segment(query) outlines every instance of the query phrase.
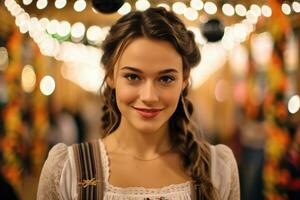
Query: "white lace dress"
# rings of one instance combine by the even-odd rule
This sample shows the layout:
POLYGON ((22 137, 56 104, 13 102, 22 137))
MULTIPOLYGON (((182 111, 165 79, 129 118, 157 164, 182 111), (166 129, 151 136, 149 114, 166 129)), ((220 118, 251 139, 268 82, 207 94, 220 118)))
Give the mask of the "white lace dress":
MULTIPOLYGON (((76 188, 77 184, 75 165, 72 148, 61 143, 54 146, 50 151, 47 159, 42 170, 39 182, 37 197, 38 200, 77 200, 77 192, 76 188)), ((104 200, 142 200, 146 199, 155 200, 160 198, 170 200, 191 200, 191 188, 192 184, 188 182, 170 185, 162 188, 150 188, 136 187, 122 188, 111 185, 108 181, 110 172, 109 167, 109 162, 106 150, 103 142, 99 139, 100 150, 101 150, 104 179, 104 200)), ((232 151, 226 145, 217 145, 215 146, 211 146, 212 160, 212 180, 213 184, 218 191, 221 200, 240 200, 239 181, 237 167, 232 151)))

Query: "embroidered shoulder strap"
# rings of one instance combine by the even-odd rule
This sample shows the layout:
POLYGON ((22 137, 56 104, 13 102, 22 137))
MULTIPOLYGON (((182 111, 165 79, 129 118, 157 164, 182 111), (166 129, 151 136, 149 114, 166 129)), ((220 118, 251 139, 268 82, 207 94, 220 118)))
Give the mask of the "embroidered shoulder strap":
POLYGON ((96 141, 77 144, 72 145, 73 150, 74 154, 78 185, 77 186, 78 200, 103 200, 103 190, 104 192, 103 183, 103 176, 101 162, 101 156, 99 142, 97 139, 96 141))

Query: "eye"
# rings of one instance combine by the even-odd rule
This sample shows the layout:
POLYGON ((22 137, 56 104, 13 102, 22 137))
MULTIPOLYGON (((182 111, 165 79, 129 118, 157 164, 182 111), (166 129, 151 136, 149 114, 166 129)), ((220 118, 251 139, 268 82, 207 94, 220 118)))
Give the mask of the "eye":
POLYGON ((159 81, 166 84, 173 82, 175 79, 174 77, 170 76, 164 76, 160 77, 159 81))
POLYGON ((135 74, 125 74, 124 76, 127 80, 131 81, 135 81, 140 80, 139 76, 135 74))

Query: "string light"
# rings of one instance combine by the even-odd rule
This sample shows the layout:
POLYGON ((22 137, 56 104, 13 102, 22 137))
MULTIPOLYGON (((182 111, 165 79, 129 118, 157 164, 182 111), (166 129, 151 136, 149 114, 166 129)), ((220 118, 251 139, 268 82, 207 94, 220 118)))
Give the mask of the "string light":
POLYGON ((85 0, 78 0, 74 3, 74 7, 73 7, 76 12, 80 12, 84 10, 86 8, 86 4, 85 0))
POLYGON ((287 15, 291 14, 291 8, 287 3, 283 3, 281 7, 283 13, 287 15))
POLYGON ((30 5, 31 4, 33 0, 23 0, 23 4, 26 5, 30 5))
MULTIPOLYGON (((55 20, 51 23, 47 18, 42 19, 32 18, 13 0, 5 0, 4 4, 12 15, 16 17, 16 24, 22 33, 29 31, 29 34, 38 45, 43 55, 50 56, 62 61, 67 62, 80 63, 82 65, 98 67, 100 62, 101 54, 97 48, 79 43, 78 44, 66 41, 64 42, 57 42, 59 41, 51 36, 54 35, 57 37, 58 31, 58 24, 62 24, 55 20), (89 60, 85 58, 89 56, 89 60)), ((227 49, 229 50, 237 44, 243 42, 254 29, 255 26, 253 24, 257 23, 257 18, 262 14, 266 17, 272 16, 272 11, 270 7, 266 5, 260 7, 256 4, 252 4, 246 14, 241 14, 242 16, 246 16, 242 23, 235 24, 229 27, 225 27, 225 31, 224 36, 220 45, 224 46, 224 50, 227 49)), ((212 2, 208 2, 204 3, 200 0, 191 0, 189 9, 183 2, 175 2, 172 6, 173 11, 178 14, 184 14, 185 17, 190 20, 195 19, 195 17, 190 17, 189 13, 193 13, 198 16, 197 10, 202 10, 204 7, 204 11, 210 15, 216 14, 218 7, 212 2)), ((99 45, 104 38, 110 27, 103 28, 97 27, 97 34, 92 34, 92 40, 88 40, 89 44, 95 45, 99 45)), ((84 26, 81 31, 75 32, 74 36, 72 36, 72 28, 71 33, 72 41, 77 42, 83 41, 85 30, 84 26)), ((222 9, 223 13, 228 16, 234 15, 235 9, 231 4, 223 4, 222 9)), ((198 29, 198 33, 195 36, 197 43, 205 46, 209 44, 204 40, 198 27, 194 27, 194 30, 198 29)), ((83 7, 78 6, 77 12, 80 12, 86 8, 86 0, 77 0, 74 5, 74 10, 78 4, 83 3, 83 7)), ((300 11, 299 2, 293 2, 292 8, 295 13, 300 11)), ((123 3, 129 7, 126 12, 130 12, 131 8, 130 3, 123 3)), ((65 2, 65 0, 56 0, 55 5, 61 2, 65 2)), ((156 6, 168 7, 168 4, 160 4, 156 6)), ((91 38, 90 34, 86 33, 86 37, 91 38)), ((150 2, 145 0, 138 0, 141 2, 150 2)), ((245 5, 240 4, 241 7, 245 8, 245 5)), ((55 7, 60 8, 60 5, 55 7)))
POLYGON ((125 15, 131 11, 131 5, 127 2, 125 2, 122 6, 117 12, 121 15, 125 15))
POLYGON ((300 108, 300 99, 299 95, 295 95, 291 97, 288 102, 288 111, 292 114, 294 114, 298 112, 300 108))
POLYGON ((93 26, 89 27, 86 34, 87 34, 87 40, 88 40, 90 44, 98 45, 100 41, 100 37, 101 33, 102 32, 100 27, 98 26, 93 26))
POLYGON ((36 75, 32 66, 30 65, 25 65, 22 71, 21 78, 21 84, 24 91, 30 93, 28 92, 32 92, 34 90, 36 82, 36 75))
POLYGON ((259 17, 260 15, 261 17, 261 10, 259 6, 255 4, 252 4, 250 7, 250 9, 255 15, 259 17))
POLYGON ((39 21, 39 22, 43 29, 46 29, 48 25, 50 22, 48 18, 41 18, 39 21))
POLYGON ((300 11, 300 3, 295 1, 295 2, 292 3, 292 7, 295 13, 299 13, 300 11))
POLYGON ((270 17, 272 15, 272 11, 270 7, 266 5, 263 5, 261 9, 262 15, 266 17, 270 17))
POLYGON ((235 12, 234 9, 234 7, 230 4, 226 3, 222 6, 222 10, 225 15, 229 16, 233 16, 235 12))
POLYGON ((58 28, 59 26, 59 22, 56 20, 51 20, 48 24, 46 28, 47 32, 52 35, 55 35, 53 34, 57 33, 58 28))
POLYGON ((191 8, 195 9, 196 10, 202 10, 204 6, 204 5, 203 1, 199 0, 191 0, 190 4, 191 8))
POLYGON ((241 5, 243 4, 238 4, 235 6, 235 10, 237 14, 238 15, 242 17, 246 15, 247 10, 246 10, 245 6, 241 5))
POLYGON ((140 0, 136 1, 135 5, 137 10, 143 11, 149 8, 150 6, 150 5, 149 1, 145 0, 140 0))
POLYGON ((56 5, 54 6, 58 9, 61 9, 66 6, 67 2, 66 0, 56 0, 54 5, 56 5))
POLYGON ((246 17, 247 21, 253 24, 256 24, 258 20, 258 18, 254 13, 252 10, 248 10, 246 14, 246 17))
POLYGON ((71 37, 72 41, 76 42, 80 42, 83 39, 85 31, 85 27, 83 23, 79 22, 78 22, 74 24, 73 23, 71 30, 71 37))
POLYGON ((171 9, 169 5, 164 3, 161 3, 156 6, 158 7, 162 7, 169 11, 171 10, 169 9, 171 9))
POLYGON ((43 94, 47 96, 51 95, 54 92, 55 88, 55 82, 53 78, 54 77, 52 77, 48 75, 43 77, 40 83, 40 90, 42 93, 43 94))
POLYGON ((204 7, 205 12, 208 14, 212 15, 216 13, 217 11, 217 7, 215 3, 211 2, 205 2, 204 7))
POLYGON ((197 19, 198 17, 198 12, 192 8, 190 7, 186 9, 184 15, 188 20, 192 21, 197 19))
POLYGON ((59 25, 57 30, 57 34, 61 37, 65 37, 69 34, 71 30, 71 26, 69 22, 65 21, 61 21, 59 25))
POLYGON ((187 7, 183 2, 175 2, 172 6, 172 10, 177 14, 184 14, 185 10, 187 7))
POLYGON ((46 8, 48 4, 48 1, 46 0, 38 0, 36 4, 37 8, 41 10, 42 9, 46 8))
POLYGON ((0 47, 0 71, 4 71, 6 69, 8 61, 8 52, 6 48, 4 47, 0 47))

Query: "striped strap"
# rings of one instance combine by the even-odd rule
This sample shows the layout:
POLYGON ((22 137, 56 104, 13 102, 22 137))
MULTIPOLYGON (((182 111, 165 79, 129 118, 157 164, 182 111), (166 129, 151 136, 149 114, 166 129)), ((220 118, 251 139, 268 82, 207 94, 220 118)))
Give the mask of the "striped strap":
POLYGON ((200 184, 196 183, 194 183, 193 187, 194 185, 194 191, 195 195, 193 196, 195 196, 195 200, 203 200, 201 193, 200 184))
POLYGON ((98 140, 92 142, 88 142, 77 144, 72 145, 73 150, 74 154, 78 185, 77 186, 78 200, 103 200, 103 190, 104 192, 103 183, 103 178, 101 162, 101 156, 100 149, 98 140))

